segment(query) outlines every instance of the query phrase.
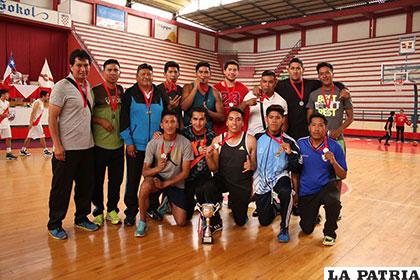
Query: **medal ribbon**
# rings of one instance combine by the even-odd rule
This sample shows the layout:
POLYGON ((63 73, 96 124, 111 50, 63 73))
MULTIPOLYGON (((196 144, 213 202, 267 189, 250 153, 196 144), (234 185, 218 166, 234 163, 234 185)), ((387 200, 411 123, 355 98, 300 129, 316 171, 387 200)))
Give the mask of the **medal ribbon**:
POLYGON ((200 83, 200 89, 204 92, 206 93, 207 92, 209 88, 208 84, 202 83, 200 83))
MULTIPOLYGON (((229 140, 238 136, 242 134, 242 131, 239 132, 234 134, 229 137, 225 137, 222 142, 218 142, 219 145, 222 146, 229 140)), ((227 133, 226 134, 227 136, 227 133)))
POLYGON ((176 142, 176 137, 174 141, 170 146, 170 148, 168 152, 166 153, 164 151, 164 141, 162 138, 161 153, 161 154, 165 154, 168 155, 167 156, 171 154, 171 153, 174 149, 176 142))
POLYGON ((115 112, 117 108, 118 100, 118 89, 116 85, 115 87, 115 92, 114 99, 113 99, 107 86, 105 82, 104 81, 103 86, 107 93, 109 99, 111 110, 115 112))
POLYGON ((198 147, 205 147, 207 142, 207 140, 206 136, 207 130, 205 130, 203 140, 199 141, 196 134, 195 135, 194 130, 193 128, 193 133, 195 138, 195 142, 192 142, 192 146, 193 150, 195 156, 197 156, 191 163, 191 168, 193 167, 201 161, 201 159, 205 157, 205 153, 201 152, 201 155, 199 152, 197 146, 198 144, 198 147))
POLYGON ((167 94, 168 94, 173 91, 175 91, 176 93, 177 88, 176 83, 175 83, 171 81, 170 81, 168 85, 167 81, 165 81, 164 84, 164 86, 166 90, 167 94))
POLYGON ((296 93, 301 101, 303 102, 304 92, 304 82, 302 78, 301 87, 301 92, 299 92, 296 86, 292 80, 290 78, 290 82, 296 93))
POLYGON ((147 96, 146 92, 145 92, 139 87, 140 90, 144 97, 146 105, 149 111, 150 111, 151 104, 153 96, 154 91, 153 90, 153 85, 151 90, 150 97, 148 100, 147 96))
POLYGON ((311 146, 314 150, 318 152, 318 151, 322 150, 321 151, 325 148, 329 148, 328 141, 327 135, 326 137, 325 135, 323 142, 324 143, 321 143, 318 147, 314 147, 311 141, 309 141, 311 145, 311 146))
POLYGON ((87 88, 86 81, 83 81, 83 85, 86 93, 85 95, 84 93, 79 83, 79 82, 76 81, 77 86, 80 93, 84 102, 84 109, 87 105, 87 88))
POLYGON ((281 146, 283 142, 283 136, 281 132, 280 136, 280 139, 278 139, 267 130, 267 135, 281 146))
POLYGON ((331 91, 329 98, 328 103, 327 100, 325 92, 325 88, 323 86, 322 89, 322 93, 324 100, 325 103, 327 108, 329 109, 331 104, 332 99, 334 94, 335 88, 333 85, 331 91))

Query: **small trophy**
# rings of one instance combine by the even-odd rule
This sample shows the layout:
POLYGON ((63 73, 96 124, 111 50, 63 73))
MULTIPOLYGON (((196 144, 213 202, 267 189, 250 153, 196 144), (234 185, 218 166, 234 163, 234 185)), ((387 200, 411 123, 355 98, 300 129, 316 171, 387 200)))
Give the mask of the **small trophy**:
POLYGON ((202 216, 206 219, 206 223, 204 229, 202 239, 202 244, 213 244, 214 242, 211 230, 210 229, 210 218, 214 216, 216 212, 220 209, 220 202, 215 205, 211 203, 207 203, 201 204, 197 203, 197 207, 202 216))

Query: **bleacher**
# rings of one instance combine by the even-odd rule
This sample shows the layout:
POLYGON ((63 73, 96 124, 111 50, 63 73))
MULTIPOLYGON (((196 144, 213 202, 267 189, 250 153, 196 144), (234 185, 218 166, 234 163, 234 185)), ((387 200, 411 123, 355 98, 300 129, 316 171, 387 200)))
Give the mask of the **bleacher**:
MULTIPOLYGON (((380 71, 382 63, 402 64, 406 57, 398 55, 400 34, 372 39, 366 39, 304 47, 300 50, 297 56, 303 60, 305 68, 304 78, 317 78, 316 67, 317 63, 325 61, 333 64, 335 80, 343 82, 350 88, 353 100, 356 120, 373 121, 386 119, 389 111, 403 108, 410 116, 413 112, 413 85, 404 85, 401 93, 396 95, 394 83, 380 85, 380 71)), ((256 67, 255 78, 241 79, 247 86, 252 88, 255 84, 259 84, 260 76, 263 71, 269 69, 274 70, 284 56, 288 53, 289 49, 283 50, 258 53, 239 53, 239 61, 242 66, 252 65, 256 67)), ((420 64, 420 50, 416 54, 408 55, 408 62, 420 64)), ((418 37, 420 33, 412 33, 403 36, 413 35, 418 37)), ((419 48, 419 43, 417 43, 417 51, 419 48)))
MULTIPOLYGON (((380 85, 380 69, 382 63, 402 64, 406 58, 398 54, 400 34, 371 39, 362 39, 336 43, 302 47, 297 54, 304 62, 306 78, 317 78, 316 67, 317 63, 324 61, 332 63, 334 67, 335 80, 340 81, 350 88, 353 100, 356 123, 363 124, 362 129, 366 127, 365 123, 371 121, 384 121, 391 110, 405 109, 408 115, 413 115, 413 85, 404 85, 401 93, 396 94, 394 83, 380 85)), ((135 81, 135 74, 138 65, 145 62, 151 64, 155 70, 154 80, 156 84, 163 82, 163 64, 169 60, 176 60, 181 66, 180 85, 191 82, 195 79, 195 64, 199 61, 204 60, 209 61, 212 67, 212 77, 210 83, 214 84, 223 79, 223 74, 217 56, 214 52, 185 45, 177 44, 152 38, 95 26, 74 22, 74 30, 100 67, 107 58, 115 58, 119 60, 122 72, 120 82, 125 88, 130 87, 135 81)), ((255 75, 251 78, 238 78, 251 89, 254 85, 258 85, 262 71, 269 69, 274 70, 281 61, 288 53, 290 49, 253 53, 238 53, 238 57, 241 67, 255 67, 255 75)), ((408 56, 408 63, 420 63, 420 51, 415 54, 408 56)), ((281 78, 287 78, 287 72, 281 73, 281 78)), ((359 124, 353 124, 352 127, 361 128, 359 124)), ((419 36, 420 32, 409 35, 419 36)))
POLYGON ((211 64, 212 76, 209 84, 214 84, 223 79, 223 75, 220 65, 214 52, 185 45, 177 44, 152 38, 86 24, 74 22, 74 29, 77 35, 82 41, 100 67, 106 59, 112 58, 117 59, 121 65, 121 74, 120 83, 123 87, 127 88, 136 82, 136 70, 139 64, 144 63, 151 64, 154 68, 154 83, 157 84, 164 80, 163 73, 163 67, 165 63, 170 60, 174 60, 181 65, 179 83, 181 85, 192 82, 195 78, 195 67, 196 63, 202 60, 207 61, 211 64))

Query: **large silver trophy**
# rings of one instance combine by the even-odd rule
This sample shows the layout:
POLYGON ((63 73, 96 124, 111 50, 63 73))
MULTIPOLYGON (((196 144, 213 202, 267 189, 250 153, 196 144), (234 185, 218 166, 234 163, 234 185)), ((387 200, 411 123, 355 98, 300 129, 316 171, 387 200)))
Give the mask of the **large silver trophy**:
POLYGON ((210 227, 210 218, 214 216, 218 210, 220 210, 221 206, 220 203, 214 204, 210 203, 206 203, 202 204, 197 203, 196 207, 201 214, 205 219, 206 220, 206 224, 205 224, 202 236, 202 244, 213 244, 214 241, 210 227))

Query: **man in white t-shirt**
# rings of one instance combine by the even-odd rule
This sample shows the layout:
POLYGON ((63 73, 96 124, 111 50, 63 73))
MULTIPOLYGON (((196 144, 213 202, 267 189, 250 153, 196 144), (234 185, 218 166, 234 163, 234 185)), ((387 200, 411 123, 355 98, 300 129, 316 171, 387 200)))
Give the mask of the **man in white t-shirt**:
POLYGON ((20 151, 20 156, 30 156, 31 154, 27 149, 27 148, 31 141, 31 139, 40 139, 40 142, 44 150, 43 152, 44 156, 49 157, 53 155, 51 151, 48 150, 45 140, 45 136, 43 128, 41 121, 42 116, 44 112, 44 104, 48 99, 48 91, 40 91, 40 98, 35 101, 32 105, 32 109, 30 118, 29 123, 29 131, 27 136, 20 151))
POLYGON ((24 82, 22 73, 18 72, 15 68, 12 68, 12 73, 10 74, 11 84, 20 85, 25 84, 22 82, 24 82))
POLYGON ((271 105, 280 105, 284 109, 285 121, 287 122, 288 107, 286 101, 278 94, 274 92, 274 90, 276 83, 276 76, 274 72, 269 70, 267 70, 262 73, 260 84, 262 90, 262 94, 258 97, 251 91, 246 95, 243 102, 241 103, 240 108, 244 110, 249 107, 248 133, 254 136, 258 139, 259 136, 264 133, 267 127, 265 120, 265 112, 267 108, 271 105))
POLYGON ((11 160, 17 159, 17 157, 12 154, 11 143, 11 130, 9 118, 13 117, 10 112, 10 106, 8 101, 6 100, 9 98, 9 94, 7 90, 5 89, 0 89, 0 139, 5 139, 6 145, 6 159, 11 160))

